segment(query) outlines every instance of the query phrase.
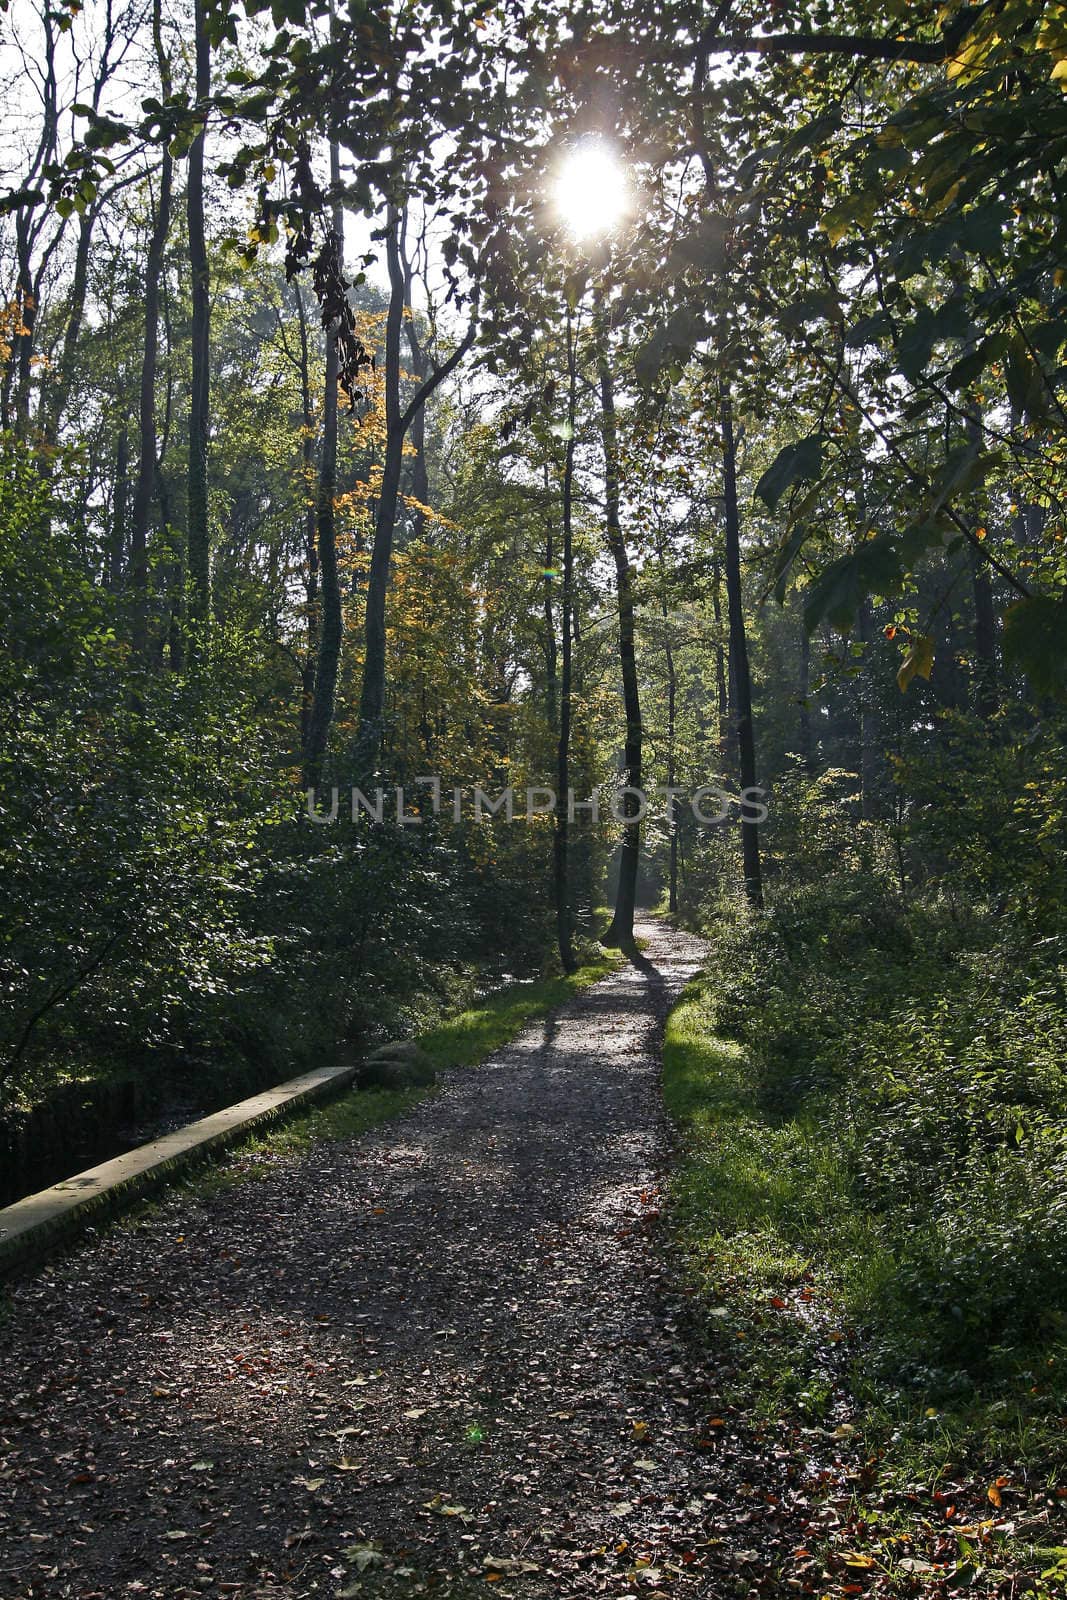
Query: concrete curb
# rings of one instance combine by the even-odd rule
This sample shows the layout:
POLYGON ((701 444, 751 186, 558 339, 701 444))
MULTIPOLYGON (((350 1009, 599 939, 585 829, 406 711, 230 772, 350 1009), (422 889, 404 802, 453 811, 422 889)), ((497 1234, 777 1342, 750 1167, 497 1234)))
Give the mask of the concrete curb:
POLYGON ((167 1184, 192 1166, 258 1128, 295 1112, 352 1084, 361 1064, 354 1063, 317 1069, 290 1080, 63 1181, 0 1210, 0 1278, 34 1263, 71 1238, 91 1216, 106 1220, 146 1194, 167 1184))

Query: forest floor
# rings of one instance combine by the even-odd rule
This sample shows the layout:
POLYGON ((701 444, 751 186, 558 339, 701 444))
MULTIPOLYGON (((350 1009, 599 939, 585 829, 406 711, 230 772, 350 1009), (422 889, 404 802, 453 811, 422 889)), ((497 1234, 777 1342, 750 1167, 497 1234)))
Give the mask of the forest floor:
POLYGON ((447 1595, 667 1597, 788 1593, 811 1585, 783 1578, 828 1476, 811 1438, 724 1421, 715 1361, 691 1335, 688 1293, 659 1218, 669 1136, 658 1083, 664 1018, 707 953, 701 941, 657 922, 640 928, 648 947, 473 1069, 446 1074, 443 1089, 360 1139, 315 1143, 264 1163, 256 1180, 176 1192, 132 1225, 116 1228, 14 1288, 0 1323, 0 1588, 3 1599, 229 1596, 447 1595))

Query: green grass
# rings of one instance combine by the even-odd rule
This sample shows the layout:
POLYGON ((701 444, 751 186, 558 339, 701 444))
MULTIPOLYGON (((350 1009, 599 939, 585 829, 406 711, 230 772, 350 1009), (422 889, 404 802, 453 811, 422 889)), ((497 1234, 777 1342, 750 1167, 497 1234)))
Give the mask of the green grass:
POLYGON ((520 1033, 529 1023, 562 1005, 583 988, 598 980, 620 964, 620 957, 606 954, 570 975, 546 977, 529 983, 509 985, 490 995, 476 1005, 450 1018, 419 1036, 419 1043, 440 1070, 477 1065, 520 1033))
POLYGON ((841 1450, 854 1453, 856 1470, 835 1489, 851 1497, 878 1561, 879 1593, 913 1593, 906 1569, 895 1569, 894 1557, 930 1548, 929 1519, 945 1515, 933 1492, 943 1484, 968 1510, 959 1520, 978 1522, 991 1514, 987 1486, 1005 1473, 1020 1500, 1052 1509, 1053 1523, 1013 1539, 987 1534, 958 1555, 961 1570, 976 1560, 984 1581, 1003 1571, 1032 1573, 1035 1596, 1055 1595, 1057 1579, 1041 1578, 1060 1561, 1054 1517, 1064 1509, 1054 1492, 1062 1449, 1062 1380, 1048 1351, 1039 1372, 1005 1364, 988 1383, 946 1397, 898 1380, 884 1362, 896 1339, 904 1350, 916 1332, 885 1289, 895 1270, 902 1229, 862 1206, 839 1143, 827 1137, 828 1103, 799 1094, 767 1098, 767 1054, 761 1071, 752 1060, 765 1023, 756 1012, 743 1043, 718 1032, 719 977, 695 980, 668 1019, 664 1050, 664 1098, 681 1134, 671 1188, 670 1217, 690 1270, 707 1343, 721 1378, 721 1403, 756 1430, 784 1427, 831 1439, 844 1422, 841 1450), (902 1503, 920 1485, 922 1508, 902 1503))
POLYGON ((879 1242, 869 1223, 851 1207, 848 1178, 835 1151, 820 1138, 818 1125, 799 1114, 783 1119, 766 1114, 742 1044, 716 1034, 713 996, 707 983, 693 983, 668 1019, 664 1050, 664 1096, 670 1114, 688 1131, 687 1156, 675 1177, 675 1214, 691 1249, 703 1255, 713 1275, 728 1275, 735 1286, 759 1294, 811 1278, 815 1242, 824 1259, 878 1261, 879 1242))

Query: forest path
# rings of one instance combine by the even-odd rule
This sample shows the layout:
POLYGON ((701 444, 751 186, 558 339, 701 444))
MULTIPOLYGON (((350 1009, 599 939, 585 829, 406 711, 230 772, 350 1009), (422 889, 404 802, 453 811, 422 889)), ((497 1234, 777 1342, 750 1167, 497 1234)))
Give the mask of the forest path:
POLYGON ((718 1450, 696 1448, 701 1425, 715 1408, 713 1379, 685 1340, 678 1296, 655 1223, 668 1135, 657 1082, 663 1018, 706 954, 701 941, 658 922, 642 925, 646 957, 609 975, 476 1069, 447 1075, 443 1091, 360 1141, 327 1144, 269 1166, 265 1176, 198 1198, 176 1194, 135 1227, 119 1228, 17 1287, 0 1329, 0 1596, 25 1597, 396 1595, 706 1595, 715 1576, 754 1574, 753 1529, 723 1540, 722 1513, 749 1524, 757 1462, 735 1435, 718 1450))

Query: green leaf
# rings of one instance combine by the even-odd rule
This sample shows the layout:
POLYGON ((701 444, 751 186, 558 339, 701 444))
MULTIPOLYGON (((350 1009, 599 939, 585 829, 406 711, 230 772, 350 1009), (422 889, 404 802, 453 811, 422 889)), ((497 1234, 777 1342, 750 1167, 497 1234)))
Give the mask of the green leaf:
POLYGON ((935 345, 944 339, 959 340, 973 337, 976 329, 963 301, 954 297, 935 310, 922 306, 902 334, 897 353, 899 370, 911 382, 916 382, 929 361, 935 345))
POLYGON ((1009 339, 1005 367, 1005 381, 1009 400, 1015 412, 1032 420, 1043 413, 1045 397, 1042 375, 1023 337, 1017 333, 1009 339))
POLYGON ((1005 662, 1026 674, 1036 693, 1067 699, 1067 603, 1044 595, 1032 595, 1011 605, 1004 616, 1003 649, 1005 662))
POLYGON ((840 201, 821 217, 819 225, 826 233, 831 244, 838 244, 854 226, 866 226, 873 220, 878 205, 878 191, 864 188, 840 201))
POLYGON ((869 595, 888 595, 898 587, 902 575, 898 554, 888 534, 883 533, 865 541, 853 552, 830 563, 808 589, 804 615, 806 627, 810 633, 824 618, 840 632, 847 632, 856 619, 862 600, 869 595))
POLYGON ((874 343, 891 331, 891 320, 886 312, 880 311, 873 315, 863 318, 848 331, 845 340, 846 347, 854 349, 861 348, 874 343))
POLYGON ((930 501, 925 508, 926 520, 934 517, 957 496, 967 492, 979 484, 1002 459, 999 451, 981 451, 975 443, 969 443, 951 452, 938 479, 933 487, 930 501))
POLYGON ((1004 336, 998 333, 982 340, 975 349, 962 356, 950 370, 945 381, 947 387, 956 392, 969 386, 975 381, 994 359, 1002 354, 1004 347, 1004 336))
POLYGON ((756 492, 772 511, 776 508, 783 494, 794 482, 817 479, 821 473, 823 458, 823 435, 814 434, 796 443, 784 447, 756 484, 756 492))
POLYGON ((812 530, 802 522, 794 526, 776 552, 772 576, 761 596, 762 602, 772 590, 778 603, 784 604, 789 568, 812 530))

